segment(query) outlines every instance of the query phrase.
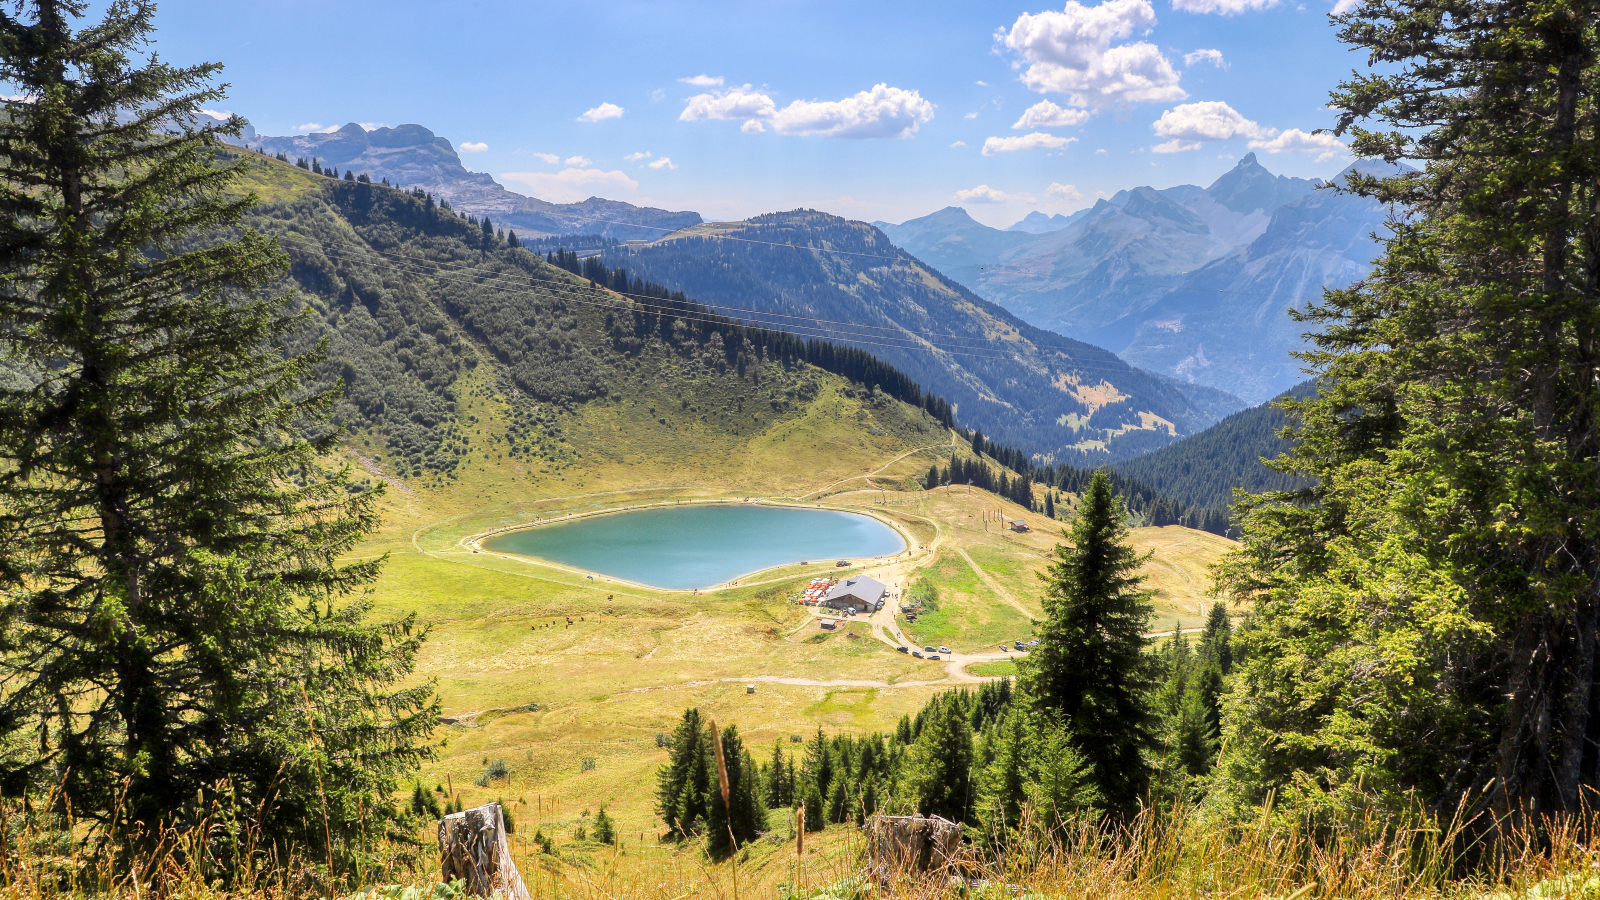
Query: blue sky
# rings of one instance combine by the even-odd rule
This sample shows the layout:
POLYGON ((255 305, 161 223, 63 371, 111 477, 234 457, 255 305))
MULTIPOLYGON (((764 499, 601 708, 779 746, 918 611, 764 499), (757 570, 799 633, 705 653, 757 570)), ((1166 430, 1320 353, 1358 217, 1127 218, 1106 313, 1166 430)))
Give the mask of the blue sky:
POLYGON ((866 220, 898 221, 958 204, 986 223, 1004 227, 1032 209, 1066 213, 1127 186, 1210 182, 1252 147, 1274 173, 1328 177, 1348 162, 1329 138, 1308 133, 1332 124, 1327 91, 1365 60, 1336 42, 1329 0, 1107 0, 1103 2, 692 2, 520 3, 497 0, 395 0, 356 2, 166 0, 157 8, 157 50, 171 62, 220 61, 232 86, 227 106, 268 135, 350 123, 423 124, 461 148, 468 168, 491 173, 510 189, 560 202, 596 195, 726 219, 803 206, 866 220))

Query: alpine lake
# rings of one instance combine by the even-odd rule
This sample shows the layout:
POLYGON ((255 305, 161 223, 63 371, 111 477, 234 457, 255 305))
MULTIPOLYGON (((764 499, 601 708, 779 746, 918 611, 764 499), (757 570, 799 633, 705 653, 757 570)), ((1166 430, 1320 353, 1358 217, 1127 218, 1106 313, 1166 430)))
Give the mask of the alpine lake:
POLYGON ((905 539, 895 529, 868 515, 830 510, 748 504, 710 503, 623 511, 543 524, 494 535, 480 542, 484 550, 542 561, 648 586, 670 590, 694 590, 725 584, 753 573, 783 565, 839 559, 859 560, 896 555, 906 549, 905 539))

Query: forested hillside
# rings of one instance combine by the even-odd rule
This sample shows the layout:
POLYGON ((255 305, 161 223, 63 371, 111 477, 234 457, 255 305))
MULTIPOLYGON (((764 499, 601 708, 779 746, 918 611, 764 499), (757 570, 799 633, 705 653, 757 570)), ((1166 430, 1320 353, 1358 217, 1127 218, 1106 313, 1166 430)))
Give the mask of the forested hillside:
POLYGON ((1254 493, 1272 490, 1286 490, 1302 484, 1299 480, 1268 469, 1260 460, 1276 458, 1290 447, 1290 443, 1277 435, 1289 422, 1287 415, 1273 404, 1286 397, 1299 399, 1315 395, 1313 382, 1306 382, 1268 402, 1233 414, 1200 433, 1168 447, 1113 466, 1114 471, 1149 486, 1154 491, 1187 505, 1225 508, 1231 504, 1233 489, 1241 488, 1254 493))
POLYGON ((1200 430, 1217 419, 1216 409, 1238 409, 1243 403, 1219 390, 1174 382, 1130 366, 1106 350, 1036 328, 979 297, 900 250, 873 226, 810 210, 797 210, 686 230, 646 245, 624 245, 606 251, 607 263, 687 293, 704 303, 755 313, 752 318, 862 346, 952 402, 965 424, 1048 461, 1090 465, 1136 455, 1200 430))
POLYGON ((310 319, 300 346, 327 340, 328 351, 316 374, 344 391, 336 418, 401 477, 453 478, 466 455, 501 451, 557 470, 579 455, 612 449, 574 447, 563 432, 562 417, 582 404, 654 397, 699 411, 706 424, 729 434, 756 434, 795 412, 820 390, 825 372, 842 374, 880 404, 904 400, 933 433, 952 423, 949 406, 903 374, 857 349, 739 325, 656 285, 637 283, 642 300, 627 300, 553 265, 487 220, 465 217, 423 194, 360 181, 318 176, 267 158, 253 159, 257 190, 271 201, 259 206, 245 224, 281 238, 291 260, 288 278, 302 295, 310 319), (513 399, 509 412, 516 420, 504 446, 487 447, 460 409, 467 385, 485 385, 513 399))

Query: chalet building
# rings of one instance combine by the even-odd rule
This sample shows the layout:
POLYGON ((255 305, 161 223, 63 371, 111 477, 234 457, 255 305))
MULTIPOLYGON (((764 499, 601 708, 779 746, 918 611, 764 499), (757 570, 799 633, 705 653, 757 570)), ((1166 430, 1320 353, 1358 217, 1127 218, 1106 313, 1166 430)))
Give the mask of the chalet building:
POLYGON ((1023 520, 1018 519, 1009 521, 1009 527, 1015 532, 1027 532, 1030 530, 1028 524, 1023 520))
POLYGON ((835 584, 818 606, 839 610, 854 610, 858 612, 872 613, 886 593, 887 589, 882 583, 869 577, 859 576, 835 584))

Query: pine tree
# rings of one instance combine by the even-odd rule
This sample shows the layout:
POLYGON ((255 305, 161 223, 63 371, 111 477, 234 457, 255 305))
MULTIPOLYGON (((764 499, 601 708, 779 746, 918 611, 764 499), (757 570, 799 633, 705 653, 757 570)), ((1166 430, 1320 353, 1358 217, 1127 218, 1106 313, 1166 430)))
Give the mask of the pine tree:
POLYGON ((598 843, 609 846, 616 843, 616 834, 614 824, 608 814, 606 805, 602 804, 599 808, 593 826, 593 839, 598 843))
POLYGON ((948 693, 935 698, 926 709, 927 723, 914 744, 907 764, 910 793, 919 812, 929 815, 939 815, 956 822, 971 822, 976 796, 972 782, 974 753, 972 733, 959 694, 948 693))
POLYGON ((696 832, 699 821, 703 818, 704 796, 707 787, 704 760, 706 753, 703 740, 704 729, 698 709, 686 710, 671 739, 669 761, 658 772, 656 811, 674 837, 683 838, 696 832))
POLYGON ((243 120, 196 127, 200 107, 221 102, 222 90, 209 85, 219 66, 171 67, 147 51, 153 8, 147 3, 111 4, 101 22, 74 32, 86 5, 39 0, 0 20, 0 76, 30 101, 7 101, 0 137, 0 338, 21 379, 0 388, 0 727, 0 779, 10 793, 48 789, 78 817, 134 841, 230 808, 282 855, 324 856, 325 833, 334 837, 340 867, 404 807, 391 801, 402 777, 426 757, 438 707, 428 687, 398 689, 424 636, 410 618, 384 627, 367 623, 368 601, 347 599, 378 576, 380 562, 337 563, 377 522, 373 493, 353 490, 347 471, 329 458, 339 434, 327 425, 335 396, 301 388, 316 359, 277 353, 297 330, 290 297, 270 289, 287 262, 275 242, 237 226, 255 200, 236 188, 245 165, 218 138, 239 133, 243 120))
POLYGON ((1044 578, 1046 619, 1039 632, 1039 647, 1022 663, 1018 689, 1047 724, 1069 729, 1073 747, 1087 762, 1100 797, 1113 812, 1128 813, 1135 807, 1149 777, 1144 753, 1153 746, 1155 723, 1147 702, 1154 675, 1144 655, 1150 610, 1149 593, 1141 589, 1140 556, 1127 544, 1122 505, 1112 493, 1109 476, 1097 470, 1085 491, 1082 507, 1069 532, 1070 545, 1058 545, 1044 578))
POLYGON ((792 799, 786 789, 785 780, 786 771, 781 742, 775 742, 773 757, 766 769, 765 799, 768 807, 775 809, 787 807, 792 799))
POLYGON ((1428 0, 1363 0, 1339 17, 1341 39, 1380 64, 1340 86, 1331 102, 1358 158, 1421 161, 1425 170, 1408 174, 1370 161, 1346 187, 1404 208, 1370 277, 1298 313, 1319 332, 1305 360, 1321 375, 1319 396, 1286 405, 1300 418, 1295 446, 1277 469, 1308 485, 1245 503, 1246 546, 1224 569, 1224 587, 1258 606, 1237 640, 1243 656, 1233 681, 1241 716, 1228 722, 1229 776, 1247 802, 1314 774, 1331 812, 1372 801, 1453 809, 1464 797, 1511 817, 1582 809, 1600 765, 1600 414, 1600 2, 1591 0, 1505 5, 1428 0))

